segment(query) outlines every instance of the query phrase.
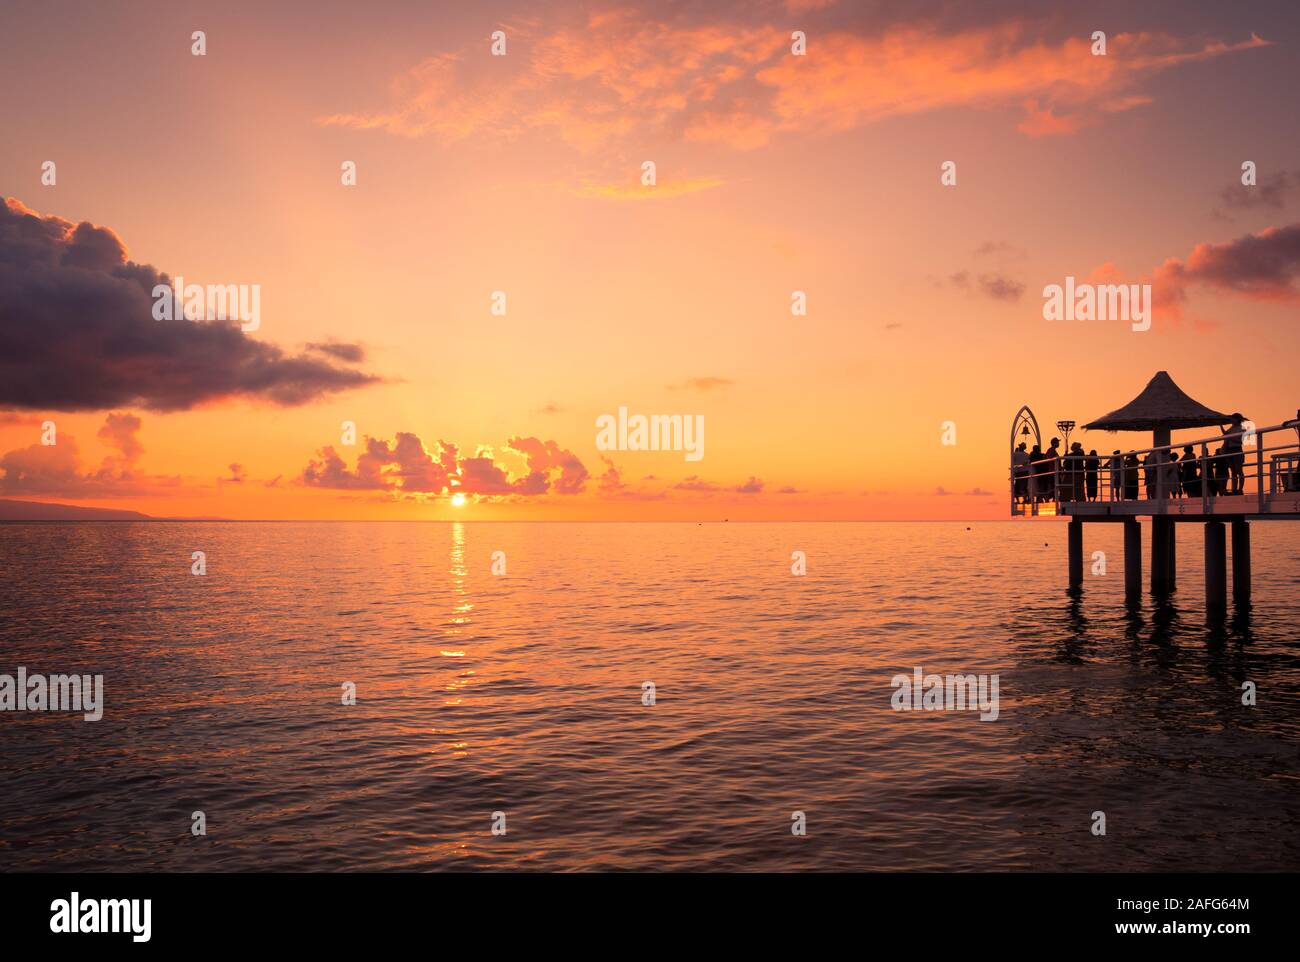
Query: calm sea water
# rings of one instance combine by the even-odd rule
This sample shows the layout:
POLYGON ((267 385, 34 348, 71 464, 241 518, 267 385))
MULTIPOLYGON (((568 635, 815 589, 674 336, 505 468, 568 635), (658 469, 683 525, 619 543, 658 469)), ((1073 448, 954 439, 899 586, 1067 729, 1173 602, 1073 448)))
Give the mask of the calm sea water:
POLYGON ((746 524, 93 523, 0 525, 0 671, 103 673, 107 706, 99 723, 57 713, 0 713, 0 864, 6 870, 986 870, 1300 869, 1300 531, 1282 523, 1254 525, 1255 603, 1249 617, 1206 625, 1199 527, 1180 525, 1179 590, 1170 604, 1124 608, 1120 526, 1088 526, 1086 551, 1105 550, 1109 569, 1073 598, 1066 593, 1065 526, 1055 522, 998 523, 746 524), (891 676, 925 671, 1000 674, 1001 717, 986 723, 973 712, 893 712, 891 676), (207 552, 207 576, 190 575, 193 550, 207 552), (791 812, 806 812, 808 836, 791 835, 791 812), (807 553, 807 576, 790 574, 793 550, 807 553), (207 837, 189 834, 195 810, 206 812, 207 837), (1258 706, 1242 706, 1240 685, 1257 684, 1258 706), (1092 812, 1106 812, 1107 836, 1091 835, 1092 812), (491 574, 492 552, 506 552, 507 575, 491 574), (356 705, 341 705, 342 682, 356 683, 356 705), (642 705, 642 682, 654 681, 658 703, 642 705), (490 833, 494 811, 506 812, 506 835, 490 833))

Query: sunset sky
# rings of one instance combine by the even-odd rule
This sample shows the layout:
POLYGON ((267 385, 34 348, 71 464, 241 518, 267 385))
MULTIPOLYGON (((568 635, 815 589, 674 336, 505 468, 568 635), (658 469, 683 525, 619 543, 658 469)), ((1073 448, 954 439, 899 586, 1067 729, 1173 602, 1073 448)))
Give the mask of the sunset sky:
MULTIPOLYGON (((310 14, 271 4, 5 2, 0 27, 0 307, 0 497, 119 507, 170 517, 563 520, 982 518, 1006 516, 1007 433, 1016 408, 1028 402, 1043 422, 1091 420, 1127 402, 1162 368, 1198 401, 1269 425, 1297 415, 1300 291, 1300 9, 1293 3, 853 3, 830 0, 693 4, 315 3, 310 14), (1042 289, 1069 276, 1154 284, 1157 309, 1151 331, 1134 332, 1126 321, 1044 321, 1042 289), (191 283, 260 285, 261 328, 244 334, 233 323, 153 320, 149 290, 162 273, 191 283), (634 413, 704 415, 705 454, 597 450, 595 419, 623 406, 634 413), (807 292, 807 316, 791 315, 791 292, 807 292), (1242 162, 1257 164, 1258 186, 1241 186, 1242 162), (942 422, 956 422, 957 445, 941 445, 942 422), (341 422, 356 422, 357 445, 341 443, 341 422), (56 422, 57 445, 40 444, 45 420, 56 422), (956 163, 957 185, 940 184, 943 162, 956 163), (341 184, 343 162, 356 162, 357 185, 341 184), (642 186, 642 162, 656 163, 657 184, 642 186), (806 33, 807 55, 791 54, 794 30, 806 33), (193 31, 206 32, 206 55, 191 54, 193 31), (489 311, 496 290, 507 294, 505 317, 489 311), (505 31, 506 56, 490 53, 495 30, 505 31), (1106 56, 1090 52, 1096 30, 1106 32, 1106 56), (44 162, 56 162, 56 184, 42 184, 44 162)), ((1147 435, 1075 435, 1100 451, 1149 445, 1147 435)))

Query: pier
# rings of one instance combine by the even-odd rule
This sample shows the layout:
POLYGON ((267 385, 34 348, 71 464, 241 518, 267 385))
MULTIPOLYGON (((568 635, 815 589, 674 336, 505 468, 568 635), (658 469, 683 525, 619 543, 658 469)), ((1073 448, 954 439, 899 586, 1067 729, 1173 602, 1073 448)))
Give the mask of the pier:
POLYGON ((1064 440, 1060 448, 1045 443, 1035 414, 1025 405, 1014 416, 1011 436, 1010 497, 1012 517, 1068 517, 1068 579, 1071 589, 1083 584, 1085 527, 1088 522, 1124 524, 1124 587, 1130 603, 1140 598, 1142 589, 1142 517, 1150 518, 1150 591, 1159 598, 1177 590, 1176 547, 1179 525, 1194 523, 1203 526, 1206 608, 1210 616, 1223 615, 1228 607, 1227 542, 1232 539, 1232 601, 1240 610, 1249 606, 1251 591, 1251 527, 1254 522, 1300 520, 1300 418, 1261 428, 1238 412, 1228 414, 1210 409, 1184 393, 1166 372, 1160 371, 1130 403, 1083 426, 1083 431, 1151 431, 1154 444, 1149 448, 1100 451, 1095 456, 1069 440, 1075 421, 1055 422, 1064 440), (1172 444, 1172 431, 1217 427, 1220 433, 1172 444))

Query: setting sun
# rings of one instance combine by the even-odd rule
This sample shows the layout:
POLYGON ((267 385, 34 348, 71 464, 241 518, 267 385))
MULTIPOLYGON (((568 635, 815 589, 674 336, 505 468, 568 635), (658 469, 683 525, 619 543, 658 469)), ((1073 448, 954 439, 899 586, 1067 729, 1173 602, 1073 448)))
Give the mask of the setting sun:
POLYGON ((463 493, 457 493, 451 496, 451 503, 453 507, 462 507, 466 502, 466 495, 463 493))

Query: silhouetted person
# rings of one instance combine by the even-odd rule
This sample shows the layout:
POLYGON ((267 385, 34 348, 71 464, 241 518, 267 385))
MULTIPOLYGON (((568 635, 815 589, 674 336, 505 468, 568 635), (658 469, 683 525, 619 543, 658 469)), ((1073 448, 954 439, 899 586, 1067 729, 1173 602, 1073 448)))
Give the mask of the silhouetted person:
POLYGON ((1029 490, 1030 456, 1026 450, 1026 442, 1021 442, 1013 453, 1012 458, 1015 497, 1023 503, 1028 500, 1029 490))
POLYGON ((1178 454, 1171 449, 1161 453, 1164 460, 1162 470, 1163 495, 1167 498, 1181 498, 1181 486, 1179 480, 1178 454))
POLYGON ((1109 484, 1109 499, 1113 501, 1123 500, 1123 458, 1119 449, 1115 449, 1109 460, 1110 471, 1109 484))
POLYGON ((1178 465, 1181 485, 1184 496, 1189 498, 1201 496, 1198 463, 1191 445, 1186 445, 1183 451, 1183 456, 1178 465))
POLYGON ((1139 461, 1135 452, 1131 451, 1125 456, 1124 465, 1124 499, 1129 500, 1137 500, 1139 496, 1139 461))
POLYGON ((1060 439, 1055 437, 1051 440, 1048 451, 1044 453, 1047 460, 1047 471, 1045 479, 1047 485, 1046 500, 1054 500, 1056 496, 1056 479, 1059 472, 1060 453, 1058 447, 1060 439))
POLYGON ((1226 437, 1221 449, 1225 457, 1225 472, 1231 475, 1231 488, 1230 492, 1226 488, 1219 493, 1242 494, 1244 489, 1244 456, 1242 440, 1240 433, 1245 430, 1243 414, 1233 412, 1231 423, 1225 431, 1226 435, 1236 434, 1236 437, 1226 437))
POLYGON ((1061 495, 1061 501, 1075 501, 1083 499, 1083 475, 1084 469, 1082 448, 1080 442, 1075 442, 1062 460, 1062 479, 1063 489, 1061 495))
POLYGON ((1098 477, 1100 465, 1100 460, 1096 450, 1092 449, 1085 460, 1086 480, 1086 496, 1089 501, 1096 501, 1098 497, 1098 477))
POLYGON ((1143 476, 1146 498, 1150 500, 1155 498, 1156 470, 1157 468, 1155 452, 1149 452, 1142 461, 1143 469, 1143 476))
POLYGON ((1215 450, 1210 466, 1212 478, 1210 485, 1210 493, 1216 496, 1225 495, 1228 490, 1228 477, 1229 471, 1227 461, 1221 446, 1215 450))
POLYGON ((1039 445, 1035 444, 1029 453, 1031 473, 1030 480, 1030 492, 1032 500, 1036 503, 1042 500, 1046 487, 1044 482, 1043 473, 1047 468, 1047 463, 1039 445))

